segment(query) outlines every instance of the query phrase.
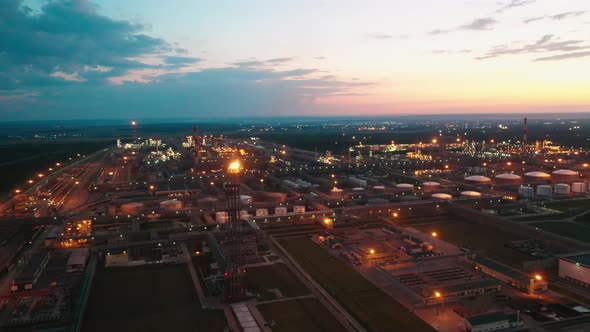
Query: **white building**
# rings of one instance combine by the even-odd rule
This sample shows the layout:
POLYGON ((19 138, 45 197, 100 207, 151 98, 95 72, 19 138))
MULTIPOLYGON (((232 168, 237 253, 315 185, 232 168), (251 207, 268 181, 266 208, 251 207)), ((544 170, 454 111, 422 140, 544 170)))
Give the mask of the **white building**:
POLYGON ((559 277, 585 287, 590 287, 590 250, 585 252, 581 252, 563 255, 559 257, 559 277))

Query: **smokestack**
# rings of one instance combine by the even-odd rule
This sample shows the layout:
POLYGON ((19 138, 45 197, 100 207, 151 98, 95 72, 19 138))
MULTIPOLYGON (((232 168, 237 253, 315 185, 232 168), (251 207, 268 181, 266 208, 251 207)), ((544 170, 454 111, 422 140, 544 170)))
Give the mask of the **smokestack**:
POLYGON ((199 151, 200 146, 199 139, 198 130, 198 126, 196 125, 194 125, 193 132, 193 147, 194 151, 195 165, 198 163, 199 151))
POLYGON ((527 119, 525 116, 524 121, 523 138, 523 148, 525 151, 528 147, 528 126, 527 119))

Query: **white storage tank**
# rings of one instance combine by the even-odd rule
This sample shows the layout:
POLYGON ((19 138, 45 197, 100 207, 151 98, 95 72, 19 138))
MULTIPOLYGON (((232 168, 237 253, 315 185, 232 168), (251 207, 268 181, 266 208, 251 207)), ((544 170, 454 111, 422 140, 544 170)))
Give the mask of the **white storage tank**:
POLYGON ((516 174, 508 173, 503 173, 505 174, 500 174, 495 177, 494 180, 497 184, 513 184, 522 182, 522 177, 516 174))
POLYGON ((405 183, 398 183, 400 184, 396 184, 396 188, 400 189, 409 190, 413 189, 415 187, 411 184, 405 183))
POLYGON ((374 186, 373 189, 376 190, 384 190, 385 188, 384 186, 380 185, 376 186, 374 186))
POLYGON ((565 195, 570 194, 570 185, 563 183, 559 183, 555 185, 555 194, 561 195, 565 195))
POLYGON ((256 215, 257 217, 268 216, 268 209, 264 208, 258 208, 260 209, 256 209, 256 215))
POLYGON ((534 172, 529 172, 524 174, 527 179, 533 181, 538 181, 549 180, 551 179, 551 175, 547 173, 539 171, 532 171, 534 172))
POLYGON ((444 200, 448 200, 452 199, 452 195, 444 193, 435 193, 437 194, 433 194, 432 197, 434 199, 444 200))
POLYGON ((168 212, 173 212, 178 211, 182 209, 183 205, 182 201, 176 200, 167 200, 160 202, 160 208, 168 212))
POLYGON ((275 215, 286 215, 287 213, 287 208, 285 207, 275 207, 275 215))
POLYGON ((562 170, 557 170, 552 172, 552 174, 553 178, 557 181, 572 181, 578 179, 579 175, 580 174, 576 171, 565 169, 560 169, 562 170))
POLYGON ((586 183, 580 182, 574 182, 571 187, 571 191, 575 193, 586 193, 587 189, 587 187, 586 183))
POLYGON ((480 197, 482 194, 480 192, 474 191, 463 191, 462 193, 461 191, 461 196, 466 197, 474 198, 476 197, 480 197))
POLYGON ((246 195, 240 195, 240 204, 245 205, 253 204, 252 203, 252 196, 246 195))
POLYGON ((520 186, 518 190, 519 195, 523 197, 524 198, 530 198, 534 197, 534 188, 529 186, 520 186))
POLYGON ((490 183, 491 181, 491 179, 487 177, 479 175, 472 175, 474 176, 469 176, 465 178, 465 181, 477 184, 483 184, 490 183))
POLYGON ((296 213, 305 213, 306 211, 306 210, 305 206, 297 205, 295 205, 293 209, 293 212, 296 213))
POLYGON ((343 193, 343 190, 339 188, 333 188, 332 190, 331 188, 330 194, 335 197, 341 197, 343 193))
POLYGON ((427 182, 424 182, 423 185, 423 189, 425 192, 429 192, 434 191, 440 188, 440 183, 431 181, 427 182))
POLYGON ((137 215, 142 211, 144 207, 144 203, 135 202, 131 202, 129 203, 125 203, 121 205, 120 209, 122 214, 133 215, 137 215))
POLYGON ((548 197, 552 195, 552 187, 548 185, 538 185, 537 188, 536 192, 537 196, 543 196, 548 197))
POLYGON ((229 221, 229 217, 228 212, 224 211, 220 211, 216 212, 216 217, 215 219, 217 223, 225 223, 229 221))

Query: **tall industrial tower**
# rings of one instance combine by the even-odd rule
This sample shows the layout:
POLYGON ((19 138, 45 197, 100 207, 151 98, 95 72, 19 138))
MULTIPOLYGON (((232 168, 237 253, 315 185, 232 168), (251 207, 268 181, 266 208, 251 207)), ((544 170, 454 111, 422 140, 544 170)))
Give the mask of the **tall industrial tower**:
POLYGON ((193 145, 194 159, 194 163, 195 167, 198 165, 199 159, 200 145, 198 131, 198 126, 196 125, 194 125, 193 132, 193 145))
POLYGON ((228 168, 228 176, 229 180, 225 185, 225 194, 227 202, 228 218, 226 230, 226 244, 225 248, 226 264, 224 275, 225 280, 224 289, 224 295, 226 302, 235 302, 244 299, 246 294, 245 281, 245 276, 246 272, 243 263, 241 248, 242 222, 239 217, 240 207, 240 190, 239 175, 241 166, 239 161, 233 161, 228 168))
POLYGON ((136 121, 132 121, 131 124, 133 131, 133 138, 134 140, 137 139, 137 123, 136 121))
POLYGON ((528 148, 528 126, 527 119, 525 116, 524 120, 523 137, 523 148, 522 146, 523 151, 526 151, 528 148))

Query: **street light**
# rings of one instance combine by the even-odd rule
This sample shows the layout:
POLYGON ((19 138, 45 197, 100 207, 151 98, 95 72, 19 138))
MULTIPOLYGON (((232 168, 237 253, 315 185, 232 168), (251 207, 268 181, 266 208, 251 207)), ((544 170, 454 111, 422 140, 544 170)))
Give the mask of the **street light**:
POLYGON ((541 281, 543 279, 541 275, 537 274, 536 273, 535 278, 536 280, 541 281))
POLYGON ((432 237, 437 237, 438 236, 437 232, 433 232, 431 233, 432 237))
POLYGON ((374 249, 370 249, 369 252, 371 255, 374 254, 375 254, 375 250, 374 249))

